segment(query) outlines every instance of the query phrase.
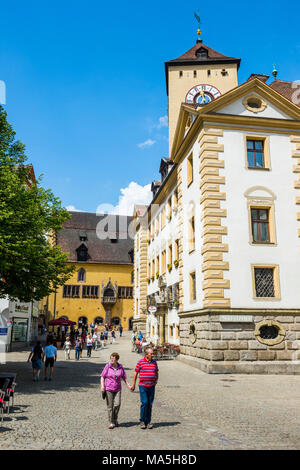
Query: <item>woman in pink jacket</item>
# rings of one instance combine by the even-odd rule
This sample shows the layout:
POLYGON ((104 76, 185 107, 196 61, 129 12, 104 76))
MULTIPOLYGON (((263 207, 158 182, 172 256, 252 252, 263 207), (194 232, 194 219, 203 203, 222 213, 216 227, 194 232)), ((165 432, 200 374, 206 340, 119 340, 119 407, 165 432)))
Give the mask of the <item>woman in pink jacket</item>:
POLYGON ((119 357, 119 353, 112 353, 110 357, 110 361, 104 368, 101 375, 101 391, 102 393, 106 392, 106 398, 108 413, 109 423, 109 430, 119 426, 118 420, 117 421, 121 403, 121 390, 122 386, 121 383, 123 379, 130 390, 131 387, 127 380, 126 374, 124 369, 122 365, 118 363, 119 357))

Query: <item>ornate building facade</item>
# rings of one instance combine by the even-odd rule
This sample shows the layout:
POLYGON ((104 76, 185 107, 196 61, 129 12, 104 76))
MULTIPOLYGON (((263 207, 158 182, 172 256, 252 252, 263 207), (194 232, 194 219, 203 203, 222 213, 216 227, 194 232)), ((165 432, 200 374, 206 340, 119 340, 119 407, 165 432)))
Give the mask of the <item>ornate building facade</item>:
POLYGON ((238 71, 240 59, 223 55, 204 45, 199 38, 196 45, 180 57, 165 64, 169 105, 169 129, 170 155, 160 163, 161 180, 152 183, 153 201, 138 218, 135 245, 147 242, 146 257, 135 258, 135 271, 147 272, 146 289, 135 290, 135 317, 143 313, 145 331, 149 339, 157 343, 165 342, 180 343, 180 359, 210 373, 300 373, 300 292, 298 284, 300 278, 299 209, 300 199, 298 175, 300 171, 300 109, 293 83, 275 79, 268 84, 269 75, 252 74, 246 82, 238 85, 238 71), (143 311, 136 306, 147 303, 143 311))
POLYGON ((71 219, 65 222, 63 229, 56 234, 55 243, 61 246, 63 251, 69 253, 69 263, 75 265, 75 272, 67 284, 61 287, 53 294, 43 301, 42 310, 46 312, 48 319, 63 317, 76 322, 77 326, 88 325, 93 322, 102 325, 110 323, 114 325, 121 325, 125 330, 132 329, 133 313, 133 240, 128 234, 128 228, 132 218, 124 216, 111 216, 80 212, 71 212, 71 219))

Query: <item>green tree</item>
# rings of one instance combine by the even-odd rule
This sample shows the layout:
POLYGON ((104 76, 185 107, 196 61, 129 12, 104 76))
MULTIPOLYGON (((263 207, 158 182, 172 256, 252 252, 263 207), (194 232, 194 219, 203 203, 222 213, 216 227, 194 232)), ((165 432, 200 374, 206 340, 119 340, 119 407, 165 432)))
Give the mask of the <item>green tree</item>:
POLYGON ((62 228, 62 223, 70 217, 67 210, 61 207, 61 203, 50 190, 46 190, 41 187, 41 178, 35 179, 33 169, 31 165, 26 164, 25 146, 15 139, 15 132, 7 120, 7 114, 1 105, 0 108, 0 297, 9 296, 10 300, 17 299, 24 302, 28 302, 34 299, 39 300, 55 291, 59 285, 63 285, 70 277, 74 269, 66 264, 69 255, 62 252, 60 248, 51 242, 49 235, 54 234, 62 228))

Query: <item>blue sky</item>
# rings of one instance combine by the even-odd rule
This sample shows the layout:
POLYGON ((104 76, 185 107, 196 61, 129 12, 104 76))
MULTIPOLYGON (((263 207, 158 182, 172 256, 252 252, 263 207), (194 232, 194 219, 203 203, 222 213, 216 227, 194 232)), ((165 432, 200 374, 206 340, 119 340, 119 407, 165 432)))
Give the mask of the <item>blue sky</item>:
POLYGON ((227 1, 201 2, 172 0, 144 2, 104 2, 89 0, 84 2, 55 0, 42 2, 28 0, 1 3, 0 79, 6 82, 6 111, 19 139, 25 144, 29 161, 33 163, 37 175, 44 174, 43 186, 52 189, 65 206, 73 206, 81 210, 94 212, 101 203, 118 204, 121 188, 127 188, 128 198, 138 187, 131 182, 144 186, 158 178, 159 159, 168 155, 168 131, 163 117, 167 115, 167 101, 164 70, 164 62, 177 57, 195 44, 197 26, 193 12, 199 7, 201 19, 204 43, 226 55, 242 58, 238 83, 245 81, 251 73, 271 73, 274 62, 279 72, 278 78, 285 80, 300 80, 299 2, 289 2, 288 8, 283 8, 282 2, 254 0, 250 3, 227 1))

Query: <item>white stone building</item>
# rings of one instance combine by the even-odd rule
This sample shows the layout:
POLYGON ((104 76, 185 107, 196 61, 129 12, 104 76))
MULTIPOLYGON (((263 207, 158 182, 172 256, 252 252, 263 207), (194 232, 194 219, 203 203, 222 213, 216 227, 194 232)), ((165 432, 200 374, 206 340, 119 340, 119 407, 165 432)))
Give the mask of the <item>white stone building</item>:
POLYGON ((177 60, 166 62, 167 84, 169 90, 170 158, 162 161, 160 182, 153 182, 153 201, 140 221, 138 236, 149 244, 143 256, 137 257, 139 273, 147 271, 147 290, 143 278, 139 278, 140 288, 136 290, 136 302, 143 302, 157 307, 155 315, 143 311, 148 337, 157 342, 180 343, 181 359, 211 373, 299 373, 300 369, 300 240, 300 191, 300 107, 293 84, 275 79, 268 84, 269 76, 252 74, 244 84, 237 85, 237 72, 240 60, 220 54, 198 41, 195 46, 177 60), (168 273, 168 265, 173 264, 175 258, 179 264, 168 273), (177 294, 170 296, 170 286, 177 286, 177 294), (178 112, 173 106, 178 102, 178 112))

